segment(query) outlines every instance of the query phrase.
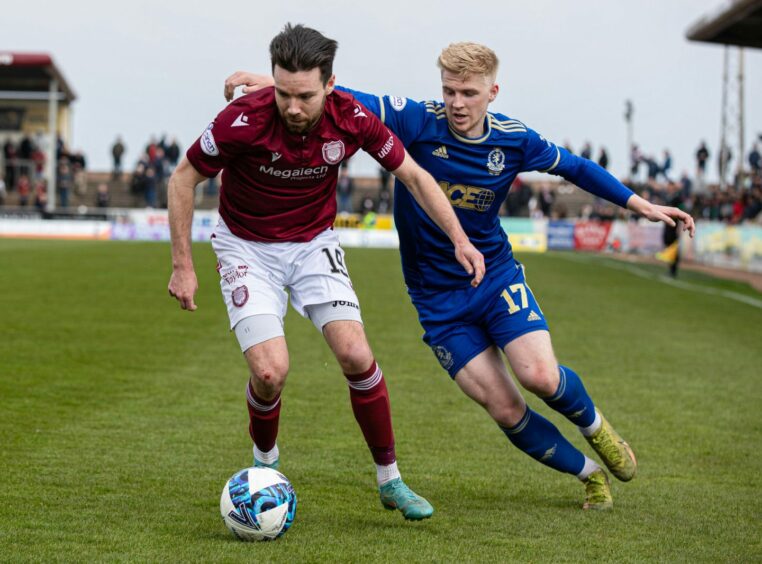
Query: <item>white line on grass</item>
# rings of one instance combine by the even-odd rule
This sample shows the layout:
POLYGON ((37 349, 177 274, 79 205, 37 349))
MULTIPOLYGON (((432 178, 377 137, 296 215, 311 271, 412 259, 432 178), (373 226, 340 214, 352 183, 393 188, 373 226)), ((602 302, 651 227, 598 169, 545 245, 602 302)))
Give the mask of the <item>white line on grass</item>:
POLYGON ((757 308, 762 309, 762 301, 743 294, 726 290, 721 290, 698 285, 676 280, 661 274, 656 274, 629 264, 621 264, 616 262, 612 259, 606 260, 602 260, 598 257, 573 253, 558 253, 555 255, 568 260, 589 264, 596 263, 614 269, 626 271, 645 279, 654 280, 682 289, 714 295, 718 295, 733 300, 738 301, 757 308))

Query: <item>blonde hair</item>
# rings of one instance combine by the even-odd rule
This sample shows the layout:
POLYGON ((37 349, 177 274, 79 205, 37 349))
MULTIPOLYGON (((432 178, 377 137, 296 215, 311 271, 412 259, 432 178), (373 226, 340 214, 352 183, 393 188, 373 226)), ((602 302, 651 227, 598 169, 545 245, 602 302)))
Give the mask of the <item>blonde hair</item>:
POLYGON ((462 78, 472 74, 483 75, 493 82, 496 78, 499 62, 494 51, 483 45, 471 42, 459 42, 448 45, 441 53, 437 61, 437 65, 441 70, 445 70, 458 75, 462 78))

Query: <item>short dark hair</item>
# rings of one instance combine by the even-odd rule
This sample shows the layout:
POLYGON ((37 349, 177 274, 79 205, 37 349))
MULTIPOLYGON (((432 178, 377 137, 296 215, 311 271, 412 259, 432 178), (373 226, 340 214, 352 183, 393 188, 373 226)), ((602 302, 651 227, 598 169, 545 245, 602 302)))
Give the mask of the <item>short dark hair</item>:
POLYGON ((270 44, 270 50, 272 69, 277 65, 290 72, 309 71, 316 67, 320 69, 322 81, 324 86, 331 76, 333 62, 338 45, 337 41, 327 38, 319 32, 300 24, 293 26, 288 22, 281 33, 274 37, 270 44))

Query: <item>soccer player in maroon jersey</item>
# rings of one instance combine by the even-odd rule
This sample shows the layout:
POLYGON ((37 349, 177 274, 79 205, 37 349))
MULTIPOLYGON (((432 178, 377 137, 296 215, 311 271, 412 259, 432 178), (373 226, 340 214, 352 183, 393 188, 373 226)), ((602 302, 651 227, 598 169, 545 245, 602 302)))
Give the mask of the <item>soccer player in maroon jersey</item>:
POLYGON ((376 464, 381 501, 389 509, 399 509, 407 519, 425 519, 434 512, 430 504, 404 484, 397 469, 388 393, 381 370, 375 361, 363 329, 358 300, 353 289, 338 238, 332 228, 336 212, 336 186, 340 163, 362 148, 404 182, 421 206, 453 242, 456 258, 478 285, 484 274, 483 257, 468 240, 446 198, 432 177, 411 159, 396 136, 349 94, 334 91, 333 60, 338 44, 313 29, 288 25, 269 45, 275 86, 240 98, 224 109, 193 144, 169 181, 169 205, 173 269, 168 289, 184 309, 193 311, 197 281, 192 261, 190 241, 194 186, 222 170, 220 221, 212 237, 229 317, 251 372, 247 393, 255 465, 277 467, 280 459, 276 443, 283 385, 290 365, 282 324, 290 294, 292 306, 320 329, 347 379, 353 411, 376 464))

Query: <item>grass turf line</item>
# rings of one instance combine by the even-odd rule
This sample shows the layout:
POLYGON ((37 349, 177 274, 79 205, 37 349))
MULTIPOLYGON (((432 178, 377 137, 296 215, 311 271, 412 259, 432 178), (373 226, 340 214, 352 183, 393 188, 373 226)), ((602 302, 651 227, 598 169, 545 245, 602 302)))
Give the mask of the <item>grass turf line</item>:
MULTIPOLYGON (((579 510, 583 489, 575 479, 547 470, 512 447, 484 412, 458 391, 420 339, 421 330, 403 287, 397 251, 349 249, 346 255, 372 346, 386 376, 391 395, 400 468, 407 482, 436 506, 432 520, 407 524, 398 514, 384 511, 377 498, 372 462, 351 413, 345 383, 328 349, 310 323, 289 312, 286 325, 292 367, 283 400, 280 441, 284 472, 295 485, 300 504, 292 531, 275 543, 249 545, 234 540, 219 520, 218 499, 226 478, 251 462, 244 394, 246 371, 221 302, 214 257, 208 244, 194 246, 200 285, 197 313, 182 312, 165 291, 170 269, 168 245, 159 244, 23 241, 0 241, 0 460, 0 559, 14 561, 238 561, 255 557, 264 561, 558 561, 717 560, 749 561, 762 559, 758 528, 762 505, 758 494, 762 473, 758 334, 762 313, 743 304, 686 291, 592 263, 575 263, 550 255, 523 255, 529 282, 550 322, 558 359, 579 372, 597 404, 635 448, 640 464, 639 475, 631 484, 614 483, 615 511, 590 515, 579 510)), ((592 453, 573 427, 533 397, 528 403, 549 418, 588 455, 592 453)), ((691 281, 726 289, 728 284, 705 278, 691 281)))

